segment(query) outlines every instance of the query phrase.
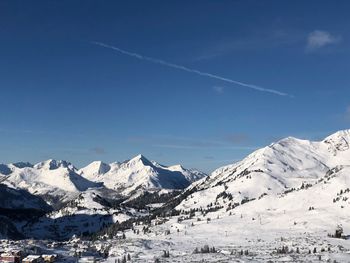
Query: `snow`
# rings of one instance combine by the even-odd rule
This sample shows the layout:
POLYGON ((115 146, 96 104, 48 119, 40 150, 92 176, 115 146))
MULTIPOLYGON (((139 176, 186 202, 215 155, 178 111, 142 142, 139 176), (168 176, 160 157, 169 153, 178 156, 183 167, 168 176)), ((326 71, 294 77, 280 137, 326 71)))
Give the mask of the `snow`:
POLYGON ((104 163, 101 161, 94 161, 85 167, 79 170, 80 174, 81 174, 86 178, 90 180, 95 180, 97 177, 102 175, 106 173, 111 169, 111 165, 104 163))
POLYGON ((28 163, 0 164, 0 180, 10 187, 24 189, 33 194, 41 196, 45 198, 49 204, 53 204, 54 200, 58 199, 60 203, 68 201, 75 197, 78 193, 83 192, 90 188, 98 188, 103 185, 108 188, 119 192, 127 196, 136 194, 138 190, 167 189, 182 189, 188 186, 191 182, 207 175, 195 170, 188 170, 180 166, 172 166, 169 168, 156 163, 152 163, 141 154, 129 160, 122 163, 116 162, 107 164, 100 161, 96 161, 79 170, 74 167, 70 162, 50 159, 33 165, 28 163))
POLYGON ((266 262, 270 260, 274 262, 311 262, 318 260, 321 255, 321 261, 334 260, 347 263, 350 259, 350 244, 348 240, 331 238, 327 234, 333 234, 338 225, 342 225, 345 233, 350 234, 350 204, 349 199, 344 201, 344 197, 350 197, 350 192, 341 194, 342 198, 337 202, 333 202, 334 197, 339 196, 340 191, 350 187, 350 166, 344 166, 331 174, 326 175, 318 182, 311 187, 298 190, 282 195, 268 195, 258 200, 252 201, 228 211, 224 209, 204 215, 197 211, 193 218, 186 218, 186 214, 170 218, 164 224, 152 224, 150 233, 144 233, 136 234, 132 231, 125 232, 127 239, 124 243, 119 240, 108 240, 113 247, 112 256, 105 262, 112 262, 116 258, 126 253, 131 253, 134 262, 152 262, 156 256, 160 258, 164 250, 170 250, 171 257, 167 259, 161 259, 165 262, 199 262, 203 260, 207 262, 243 262, 247 261, 256 262, 266 262), (215 247, 219 252, 208 254, 193 254, 194 248, 200 248, 207 244, 215 247), (278 254, 276 249, 286 246, 295 251, 287 254, 278 254), (240 250, 249 250, 249 255, 239 255, 240 250), (309 254, 315 247, 318 252, 309 254), (182 221, 178 221, 179 216, 185 219, 182 221), (170 234, 164 235, 168 229, 170 234), (298 247, 300 253, 295 252, 298 247), (212 218, 208 223, 207 218, 212 218), (314 210, 308 210, 311 206, 314 210), (322 248, 326 252, 321 252, 322 248))
POLYGON ((142 155, 138 155, 127 161, 120 163, 113 163, 109 165, 96 161, 83 168, 79 171, 82 176, 90 180, 97 182, 102 182, 108 188, 118 190, 125 195, 130 195, 142 189, 152 190, 153 189, 182 189, 188 186, 194 181, 207 175, 198 171, 184 169, 181 165, 167 167, 154 162, 152 162, 142 155))
POLYGON ((350 165, 350 152, 349 148, 350 136, 350 131, 340 131, 319 142, 315 142, 288 137, 254 152, 241 161, 237 163, 219 168, 212 173, 208 178, 204 178, 198 181, 188 188, 196 187, 199 190, 193 194, 193 198, 184 201, 179 205, 178 209, 187 209, 201 207, 206 207, 208 204, 216 202, 216 196, 224 191, 232 195, 234 202, 240 202, 244 199, 258 198, 262 195, 267 194, 272 194, 277 195, 294 188, 299 188, 304 184, 313 184, 330 170, 335 167, 342 165, 350 165))
POLYGON ((11 171, 5 179, 4 183, 13 188, 24 189, 33 194, 45 197, 50 197, 63 199, 60 201, 66 201, 79 192, 87 190, 88 188, 100 186, 99 185, 86 179, 78 174, 76 168, 71 164, 65 161, 47 160, 48 161, 40 162, 32 167, 28 165, 21 166, 9 164, 8 166, 11 171))
POLYGON ((134 210, 128 209, 114 208, 108 204, 107 198, 115 199, 118 198, 115 192, 109 191, 103 188, 95 188, 93 189, 89 189, 77 195, 71 200, 58 210, 53 211, 40 218, 36 221, 30 222, 23 227, 24 233, 29 236, 41 239, 63 239, 70 238, 73 234, 80 235, 83 233, 93 233, 99 230, 104 226, 117 222, 122 222, 130 219, 133 215, 136 216, 141 215, 134 210))
MULTIPOLYGON (((26 233, 34 234, 40 238, 56 237, 67 238, 67 233, 88 231, 92 232, 101 228, 101 224, 122 221, 146 215, 129 208, 121 209, 108 206, 107 201, 119 198, 118 194, 136 197, 143 191, 156 189, 161 192, 167 192, 174 188, 188 186, 185 191, 192 191, 185 199, 177 203, 176 209, 181 213, 177 216, 156 217, 149 226, 149 232, 143 232, 144 224, 134 225, 134 230, 125 230, 126 240, 116 237, 98 241, 105 247, 110 248, 109 257, 105 262, 112 262, 129 252, 133 262, 154 262, 155 258, 160 258, 164 250, 170 250, 170 258, 162 258, 162 262, 293 262, 303 262, 326 261, 350 262, 350 256, 350 130, 344 130, 331 135, 321 141, 311 141, 288 137, 254 152, 241 161, 219 168, 207 177, 200 178, 200 174, 184 168, 180 165, 166 167, 139 155, 125 162, 107 164, 97 161, 78 171, 70 163, 50 160, 33 167, 27 166, 20 168, 14 165, 5 165, 11 172, 5 183, 14 187, 22 187, 37 194, 46 192, 55 195, 59 189, 66 196, 71 193, 70 202, 37 221, 23 226, 26 233), (194 250, 205 245, 215 246, 217 253, 193 254, 194 250), (343 227, 345 237, 341 239, 329 237, 339 226, 343 227), (283 254, 277 252, 283 245, 295 251, 283 254), (241 250, 248 251, 246 255, 241 255, 241 250), (192 179, 200 179, 189 185, 192 179), (95 182, 105 184, 97 186, 95 182), (308 252, 316 249, 316 253, 308 252)), ((158 207, 163 205, 159 203, 149 206, 158 207)))

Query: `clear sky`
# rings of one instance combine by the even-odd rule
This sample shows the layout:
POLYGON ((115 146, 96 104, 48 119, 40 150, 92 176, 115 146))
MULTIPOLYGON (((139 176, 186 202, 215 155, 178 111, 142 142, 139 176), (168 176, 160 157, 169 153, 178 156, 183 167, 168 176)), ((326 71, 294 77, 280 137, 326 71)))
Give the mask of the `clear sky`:
POLYGON ((337 130, 350 127, 350 30, 350 1, 204 1, 12 1, 0 1, 0 162, 6 163, 20 161, 36 162, 51 158, 68 160, 80 167, 94 160, 122 161, 140 153, 163 164, 182 164, 187 167, 195 167, 208 172, 222 165, 232 163, 256 149, 286 136, 293 136, 309 139, 320 139, 337 130), (114 46, 109 49, 102 45, 114 46))

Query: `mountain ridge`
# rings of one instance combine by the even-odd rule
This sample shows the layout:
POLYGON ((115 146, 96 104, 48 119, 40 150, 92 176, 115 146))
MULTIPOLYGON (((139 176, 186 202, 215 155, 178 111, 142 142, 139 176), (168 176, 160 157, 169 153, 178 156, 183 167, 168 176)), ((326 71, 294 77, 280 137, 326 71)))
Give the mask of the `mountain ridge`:
POLYGON ((79 170, 80 174, 84 177, 95 182, 103 182, 106 187, 112 189, 128 188, 122 192, 127 195, 132 193, 140 189, 166 188, 167 189, 183 189, 190 185, 192 182, 205 176, 205 174, 196 170, 184 169, 181 165, 169 166, 165 166, 149 160, 141 154, 138 155, 121 163, 116 163, 106 164, 108 167, 105 172, 100 173, 100 168, 93 165, 96 161, 84 167, 79 170))
POLYGON ((216 197, 223 192, 232 195, 234 202, 240 203, 244 200, 254 199, 266 194, 280 194, 291 189, 296 189, 309 184, 311 185, 315 183, 333 168, 343 164, 345 166, 350 165, 350 151, 349 147, 350 137, 350 130, 342 130, 328 136, 324 139, 320 141, 315 141, 303 140, 292 137, 285 138, 253 152, 239 162, 221 167, 215 170, 206 178, 199 180, 188 188, 196 187, 198 191, 192 195, 201 202, 191 200, 184 201, 180 207, 188 209, 207 205, 216 202, 216 197), (190 205, 195 201, 196 205, 190 205), (203 196, 209 196, 204 199, 203 196))
POLYGON ((207 175, 196 170, 184 169, 181 165, 173 166, 171 170, 166 166, 150 161, 144 156, 140 154, 130 159, 122 162, 113 162, 109 164, 99 161, 95 161, 78 170, 70 161, 50 159, 33 164, 23 162, 8 164, 0 164, 0 182, 2 181, 8 186, 15 188, 24 189, 33 194, 45 197, 49 204, 56 202, 58 198, 62 202, 68 201, 79 193, 85 191, 90 188, 104 187, 121 192, 125 195, 130 195, 139 190, 160 189, 164 188, 169 189, 181 189, 185 188, 197 179, 207 175))

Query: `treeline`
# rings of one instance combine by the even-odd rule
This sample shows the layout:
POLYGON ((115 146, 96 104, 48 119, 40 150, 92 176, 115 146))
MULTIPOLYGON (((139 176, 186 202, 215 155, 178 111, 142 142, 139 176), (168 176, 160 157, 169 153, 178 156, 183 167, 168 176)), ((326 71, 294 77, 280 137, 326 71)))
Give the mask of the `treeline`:
POLYGON ((48 212, 47 211, 36 209, 29 208, 27 209, 22 208, 24 209, 17 208, 19 209, 0 208, 0 216, 4 216, 10 219, 15 220, 32 220, 36 218, 38 218, 46 214, 48 212))
POLYGON ((155 209, 148 215, 136 218, 130 218, 129 220, 122 222, 117 222, 103 228, 99 231, 90 235, 89 238, 92 240, 96 240, 105 237, 113 238, 112 237, 118 236, 119 233, 129 229, 134 229, 134 225, 142 225, 144 226, 142 231, 145 233, 147 232, 152 221, 153 220, 159 217, 174 216, 178 216, 180 213, 180 211, 175 210, 175 207, 181 203, 185 199, 192 194, 198 190, 194 187, 195 188, 180 193, 172 198, 163 206, 155 209))
POLYGON ((154 193, 149 192, 145 192, 141 195, 134 199, 124 203, 126 206, 131 207, 137 209, 144 209, 150 204, 161 203, 165 203, 177 196, 182 192, 180 191, 175 190, 168 193, 164 193, 160 194, 159 192, 152 192, 154 193))

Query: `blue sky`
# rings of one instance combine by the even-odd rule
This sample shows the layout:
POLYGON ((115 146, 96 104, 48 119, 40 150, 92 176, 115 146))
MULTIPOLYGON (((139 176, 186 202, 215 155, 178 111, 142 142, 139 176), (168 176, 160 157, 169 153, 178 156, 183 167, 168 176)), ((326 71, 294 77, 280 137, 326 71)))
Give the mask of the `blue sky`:
POLYGON ((349 1, 106 1, 0 1, 0 89, 1 93, 0 114, 0 162, 6 163, 20 161, 36 162, 51 158, 69 160, 79 167, 95 160, 114 161, 127 159, 139 153, 166 165, 178 163, 208 171, 242 158, 254 150, 286 136, 294 136, 309 139, 320 139, 337 130, 350 128, 350 64, 349 1), (137 55, 133 55, 94 44, 94 40, 137 55), (250 84, 244 87, 225 79, 250 84), (253 90, 251 85, 263 87, 265 91, 253 90))

